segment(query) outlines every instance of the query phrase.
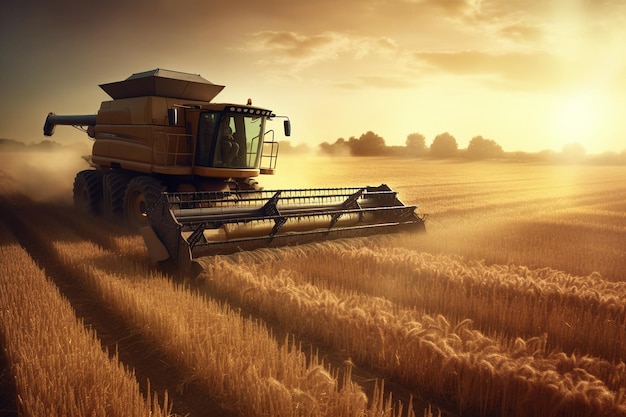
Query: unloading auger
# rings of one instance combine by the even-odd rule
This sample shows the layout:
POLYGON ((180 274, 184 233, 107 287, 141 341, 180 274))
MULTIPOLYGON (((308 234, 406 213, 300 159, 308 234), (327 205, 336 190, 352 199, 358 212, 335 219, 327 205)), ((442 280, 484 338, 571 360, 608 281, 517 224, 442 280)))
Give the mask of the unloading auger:
POLYGON ((186 268, 192 259, 207 255, 232 253, 239 251, 299 244, 315 241, 414 230, 424 230, 424 219, 415 213, 416 206, 407 206, 397 198, 397 193, 384 184, 376 187, 301 189, 196 193, 163 193, 147 213, 150 225, 141 230, 152 257, 156 262, 174 258, 182 268, 186 268))

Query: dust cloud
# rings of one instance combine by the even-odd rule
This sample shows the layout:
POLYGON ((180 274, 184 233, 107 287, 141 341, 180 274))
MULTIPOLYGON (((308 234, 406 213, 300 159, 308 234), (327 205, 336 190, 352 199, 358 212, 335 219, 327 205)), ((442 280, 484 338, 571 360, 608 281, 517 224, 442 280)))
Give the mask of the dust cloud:
MULTIPOLYGON (((70 146, 48 151, 0 152, 0 171, 13 179, 20 192, 29 196, 33 201, 68 205, 72 205, 73 183, 76 173, 89 167, 87 163, 82 157, 90 154, 91 143, 85 142, 84 146, 70 146)), ((375 161, 362 162, 352 157, 332 157, 307 154, 288 154, 280 156, 274 175, 262 175, 256 179, 266 190, 315 188, 326 187, 360 187, 366 185, 378 185, 386 180, 375 161)))
POLYGON ((258 178, 259 182, 266 190, 304 188, 337 187, 359 187, 371 184, 380 184, 376 170, 364 170, 358 163, 358 158, 349 157, 323 156, 307 154, 288 154, 279 156, 275 175, 265 175, 258 178), (366 176, 370 171, 371 177, 366 176))
POLYGON ((17 152, 0 152, 0 170, 13 179, 19 191, 35 201, 51 203, 62 205, 72 205, 72 192, 74 178, 77 172, 88 168, 88 163, 81 157, 90 153, 88 143, 84 147, 80 146, 66 147, 57 150, 42 152, 33 151, 17 152))
POLYGON ((307 155, 280 155, 274 175, 263 175, 258 178, 259 183, 266 189, 310 188, 315 187, 318 180, 316 173, 320 169, 316 161, 316 157, 307 155))

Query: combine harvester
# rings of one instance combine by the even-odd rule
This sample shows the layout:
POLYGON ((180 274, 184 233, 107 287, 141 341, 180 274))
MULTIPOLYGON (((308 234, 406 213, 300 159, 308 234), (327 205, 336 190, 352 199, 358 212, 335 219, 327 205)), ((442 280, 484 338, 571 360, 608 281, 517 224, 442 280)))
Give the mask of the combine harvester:
POLYGON ((211 101, 224 87, 210 82, 198 75, 158 69, 132 75, 123 81, 99 85, 113 100, 102 102, 97 115, 47 116, 43 129, 46 136, 52 136, 56 125, 71 125, 79 128, 95 139, 91 155, 84 157, 92 167, 76 174, 73 190, 75 206, 95 214, 125 217, 129 224, 141 232, 154 262, 171 261, 184 270, 189 269, 192 260, 202 255, 223 254, 265 247, 293 245, 319 240, 362 236, 408 230, 424 230, 424 218, 415 213, 417 207, 404 205, 388 186, 286 190, 263 190, 255 179, 260 175, 275 173, 278 150, 273 131, 266 126, 273 118, 283 118, 284 136, 290 136, 291 126, 288 118, 256 106, 225 103, 215 103, 211 101))

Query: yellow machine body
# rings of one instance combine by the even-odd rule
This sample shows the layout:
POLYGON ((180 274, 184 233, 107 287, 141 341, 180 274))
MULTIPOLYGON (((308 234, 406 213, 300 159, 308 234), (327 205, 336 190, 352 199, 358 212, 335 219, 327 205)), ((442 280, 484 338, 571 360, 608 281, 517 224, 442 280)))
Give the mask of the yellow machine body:
POLYGON ((61 116, 49 113, 44 125, 44 134, 51 137, 56 125, 81 126, 94 141, 92 152, 87 158, 92 168, 77 173, 74 183, 74 200, 76 206, 96 214, 125 217, 127 222, 143 235, 151 257, 156 261, 170 260, 186 269, 194 257, 271 246, 298 244, 315 240, 366 235, 404 230, 424 230, 424 218, 416 214, 416 206, 406 206, 396 197, 396 193, 387 186, 296 190, 262 190, 255 178, 262 174, 274 174, 279 146, 274 139, 274 131, 266 125, 275 118, 284 118, 284 134, 289 137, 291 129, 289 119, 252 104, 215 103, 211 100, 225 87, 210 82, 198 75, 157 69, 132 75, 126 80, 99 85, 113 100, 103 101, 96 115, 61 116))

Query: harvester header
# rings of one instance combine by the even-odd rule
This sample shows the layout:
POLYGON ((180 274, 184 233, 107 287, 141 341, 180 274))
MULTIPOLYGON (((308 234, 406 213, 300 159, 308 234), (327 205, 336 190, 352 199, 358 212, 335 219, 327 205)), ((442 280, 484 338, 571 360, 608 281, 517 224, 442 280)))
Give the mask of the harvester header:
POLYGON ((424 230, 423 219, 415 214, 416 206, 407 206, 397 198, 397 193, 383 183, 379 187, 343 188, 333 188, 242 191, 235 194, 216 192, 192 195, 183 193, 162 193, 156 203, 148 209, 150 227, 141 229, 154 260, 159 261, 175 257, 181 266, 200 256, 232 253, 244 250, 302 244, 314 241, 365 236, 383 233, 424 230))

